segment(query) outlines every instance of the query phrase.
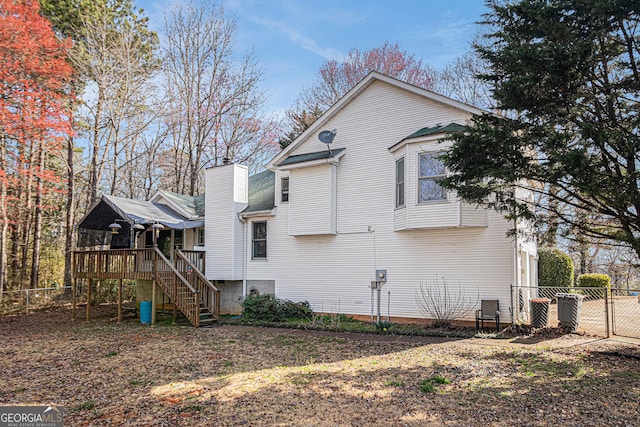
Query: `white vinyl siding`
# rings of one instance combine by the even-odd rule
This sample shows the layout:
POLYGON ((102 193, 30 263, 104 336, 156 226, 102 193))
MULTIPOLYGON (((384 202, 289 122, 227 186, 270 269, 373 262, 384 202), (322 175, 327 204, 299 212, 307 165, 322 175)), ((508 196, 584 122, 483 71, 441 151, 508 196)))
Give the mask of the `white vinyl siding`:
MULTIPOLYGON (((471 298, 500 299, 500 306, 506 314, 511 304, 509 286, 514 280, 514 242, 504 236, 510 225, 497 214, 469 207, 469 214, 476 213, 484 219, 483 227, 460 228, 463 205, 454 196, 446 203, 417 204, 418 155, 422 152, 442 150, 436 142, 408 144, 402 153, 390 153, 389 147, 422 127, 451 122, 464 123, 469 117, 468 113, 426 99, 376 80, 341 111, 322 125, 323 129, 339 129, 332 148, 346 148, 346 153, 337 166, 327 165, 291 170, 291 199, 286 208, 278 210, 276 217, 269 220, 269 262, 249 262, 247 280, 275 280, 276 297, 310 302, 315 311, 367 315, 371 313, 370 284, 376 268, 388 270, 388 281, 383 287, 382 314, 386 316, 389 301, 389 316, 423 317, 414 300, 419 286, 443 277, 454 287, 461 286, 471 298), (396 161, 401 157, 405 157, 405 209, 394 209, 396 161), (321 234, 319 230, 331 229, 332 217, 335 233, 321 234)), ((327 148, 313 134, 289 155, 321 151, 327 148)))
POLYGON ((206 171, 205 222, 206 258, 206 278, 217 280, 241 280, 243 273, 243 243, 244 227, 237 215, 247 206, 248 198, 248 169, 244 166, 234 164, 211 168, 206 171))
POLYGON ((332 234, 336 233, 335 226, 336 222, 335 213, 336 187, 336 166, 330 164, 290 170, 290 190, 291 198, 289 204, 289 234, 294 236, 332 234))

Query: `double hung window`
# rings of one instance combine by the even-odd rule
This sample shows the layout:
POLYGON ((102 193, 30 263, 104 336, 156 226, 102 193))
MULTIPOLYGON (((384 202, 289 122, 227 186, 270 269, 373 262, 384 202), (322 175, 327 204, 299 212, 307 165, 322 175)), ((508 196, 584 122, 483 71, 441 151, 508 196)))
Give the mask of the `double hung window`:
POLYGON ((421 153, 419 157, 418 195, 418 203, 446 200, 446 193, 444 188, 439 184, 439 180, 446 177, 446 172, 444 164, 438 159, 439 153, 421 153))
POLYGON ((267 221, 262 221, 260 222, 252 222, 252 259, 267 259, 267 221))

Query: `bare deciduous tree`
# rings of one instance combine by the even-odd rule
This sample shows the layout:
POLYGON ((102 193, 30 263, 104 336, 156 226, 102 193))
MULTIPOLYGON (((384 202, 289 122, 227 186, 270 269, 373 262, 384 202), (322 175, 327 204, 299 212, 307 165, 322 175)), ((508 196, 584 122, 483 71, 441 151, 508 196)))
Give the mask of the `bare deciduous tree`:
POLYGON ((201 172, 205 167, 218 165, 225 156, 233 161, 249 162, 254 161, 275 147, 275 136, 270 131, 272 123, 263 119, 262 110, 266 100, 258 85, 262 74, 251 52, 240 58, 234 57, 233 44, 236 27, 234 20, 225 16, 222 9, 208 2, 190 1, 171 10, 166 18, 164 33, 166 40, 164 59, 164 69, 167 85, 168 107, 167 120, 174 146, 163 154, 172 156, 170 175, 174 180, 171 190, 183 193, 195 194, 203 185, 201 172))
POLYGON ((489 85, 478 77, 487 72, 487 64, 477 55, 472 52, 469 52, 458 58, 451 64, 446 67, 439 74, 435 90, 440 93, 449 97, 474 106, 488 110, 492 110, 494 106, 493 100, 489 85))
POLYGON ((138 18, 131 0, 109 0, 95 5, 98 12, 83 16, 77 31, 82 42, 77 44, 72 58, 80 79, 86 84, 84 96, 85 103, 80 115, 80 124, 86 133, 90 149, 89 174, 89 202, 97 197, 105 169, 109 170, 109 183, 105 186, 113 193, 117 184, 119 163, 126 148, 144 129, 139 127, 141 123, 133 119, 144 107, 145 93, 144 88, 159 64, 154 56, 157 40, 157 35, 147 29, 147 20, 138 18))

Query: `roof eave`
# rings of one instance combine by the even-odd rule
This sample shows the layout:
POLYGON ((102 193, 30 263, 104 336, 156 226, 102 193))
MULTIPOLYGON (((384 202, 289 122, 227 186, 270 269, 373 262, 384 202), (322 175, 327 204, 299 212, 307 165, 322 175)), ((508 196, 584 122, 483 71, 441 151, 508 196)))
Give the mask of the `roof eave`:
POLYGON ((432 134, 424 136, 409 138, 405 138, 387 149, 392 153, 397 151, 408 144, 427 142, 435 142, 441 139, 443 134, 444 136, 448 132, 440 132, 442 133, 432 134))
POLYGON ((288 146, 267 163, 267 169, 274 170, 278 167, 275 165, 302 143, 324 126, 327 121, 328 121, 357 96, 375 80, 384 82, 451 107, 462 110, 474 115, 490 114, 490 112, 472 106, 436 93, 410 84, 374 71, 372 71, 358 83, 330 108, 305 131, 300 135, 288 146))
POLYGON ((296 163, 280 166, 276 166, 278 170, 285 171, 310 167, 328 164, 332 164, 336 165, 339 163, 340 159, 347 152, 344 150, 334 156, 327 158, 308 161, 296 163))
POLYGON ((275 208, 271 208, 273 209, 255 211, 247 212, 241 212, 237 214, 243 219, 247 219, 255 217, 274 217, 275 215, 275 208))

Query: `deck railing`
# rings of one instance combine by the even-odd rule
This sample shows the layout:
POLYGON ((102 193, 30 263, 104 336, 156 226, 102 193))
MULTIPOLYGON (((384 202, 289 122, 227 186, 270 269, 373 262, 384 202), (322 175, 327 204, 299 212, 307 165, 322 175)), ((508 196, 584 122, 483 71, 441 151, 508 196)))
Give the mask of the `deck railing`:
POLYGON ((182 256, 187 259, 192 266, 193 266, 199 271, 205 273, 205 251, 183 250, 179 250, 182 256))
POLYGON ((178 250, 175 262, 176 268, 198 292, 200 297, 200 301, 206 308, 210 310, 214 317, 219 320, 220 310, 220 290, 216 287, 207 279, 199 268, 191 262, 191 257, 183 251, 178 250))
POLYGON ((158 248, 155 249, 156 263, 156 280, 167 296, 173 301, 175 305, 189 320, 194 326, 199 327, 200 323, 200 307, 198 291, 187 280, 172 264, 158 248))
POLYGON ((204 253, 195 251, 177 251, 176 261, 172 262, 165 257, 160 250, 156 249, 125 249, 78 251, 74 252, 73 272, 74 278, 95 279, 130 279, 153 280, 155 273, 155 279, 164 292, 195 326, 200 326, 200 304, 204 305, 212 314, 215 319, 219 319, 220 311, 220 290, 213 285, 204 275, 199 266, 204 267, 204 253))
POLYGON ((131 279, 152 280, 152 269, 153 249, 113 249, 111 250, 87 251, 78 251, 74 252, 73 272, 74 277, 79 278, 108 279, 131 279))

